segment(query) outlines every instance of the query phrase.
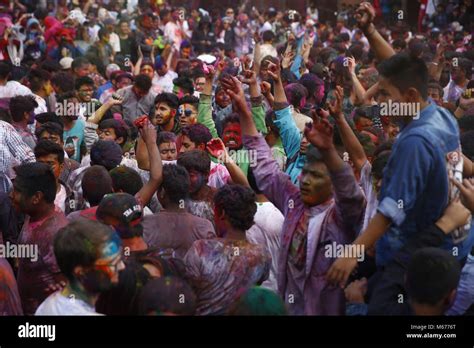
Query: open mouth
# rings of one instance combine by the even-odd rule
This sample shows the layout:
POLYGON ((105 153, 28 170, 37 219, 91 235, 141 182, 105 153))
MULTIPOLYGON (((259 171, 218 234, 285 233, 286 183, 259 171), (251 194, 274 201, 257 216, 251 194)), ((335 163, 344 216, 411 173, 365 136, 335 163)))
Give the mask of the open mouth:
POLYGON ((237 144, 234 140, 229 140, 227 143, 228 148, 229 147, 238 145, 237 144))

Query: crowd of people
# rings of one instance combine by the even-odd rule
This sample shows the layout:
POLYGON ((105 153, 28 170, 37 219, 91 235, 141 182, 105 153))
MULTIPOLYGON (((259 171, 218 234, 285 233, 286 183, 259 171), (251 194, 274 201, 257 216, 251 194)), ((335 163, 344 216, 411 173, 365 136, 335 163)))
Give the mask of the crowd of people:
POLYGON ((421 1, 419 20, 412 28, 400 14, 401 2, 384 0, 342 6, 334 20, 324 21, 316 3, 309 4, 305 13, 290 9, 257 8, 248 0, 224 10, 174 7, 166 1, 104 1, 78 0, 38 1, 0 0, 0 315, 466 315, 474 312, 474 226, 470 221, 474 208, 474 39, 474 7, 471 0, 421 1))

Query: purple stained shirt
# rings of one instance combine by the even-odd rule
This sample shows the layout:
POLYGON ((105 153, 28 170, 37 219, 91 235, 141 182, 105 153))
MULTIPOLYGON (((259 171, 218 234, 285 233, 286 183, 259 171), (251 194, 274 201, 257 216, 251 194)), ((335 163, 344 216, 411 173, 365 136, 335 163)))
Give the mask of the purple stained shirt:
POLYGON ((244 240, 229 240, 218 238, 216 239, 202 239, 194 242, 184 259, 186 267, 186 277, 196 292, 197 298, 196 315, 222 315, 226 313, 232 303, 236 301, 240 295, 253 286, 259 284, 268 278, 271 262, 271 256, 264 245, 251 244, 244 240))
POLYGON ((19 238, 19 244, 37 246, 37 261, 32 258, 18 258, 19 262, 17 280, 23 308, 25 315, 33 315, 38 307, 46 298, 50 294, 45 290, 50 284, 55 284, 60 273, 54 254, 53 247, 53 243, 54 237, 58 230, 67 225, 68 221, 62 211, 56 210, 45 219, 31 224, 27 216, 19 238))
POLYGON ((334 198, 323 204, 309 208, 304 205, 300 196, 299 188, 291 182, 290 176, 280 171, 277 162, 272 158, 270 149, 262 136, 243 136, 243 143, 246 148, 257 152, 257 165, 253 169, 257 184, 266 196, 283 214, 285 218, 283 227, 277 274, 278 290, 283 297, 291 315, 343 315, 345 311, 345 298, 343 290, 338 286, 331 286, 326 280, 326 273, 336 258, 325 257, 325 246, 335 243, 339 245, 349 244, 354 240, 363 222, 365 207, 365 200, 362 191, 357 183, 350 166, 346 164, 340 172, 330 172, 334 190, 334 198), (293 264, 289 262, 289 253, 294 234, 301 217, 305 213, 309 215, 305 264, 303 270, 296 270, 293 264))

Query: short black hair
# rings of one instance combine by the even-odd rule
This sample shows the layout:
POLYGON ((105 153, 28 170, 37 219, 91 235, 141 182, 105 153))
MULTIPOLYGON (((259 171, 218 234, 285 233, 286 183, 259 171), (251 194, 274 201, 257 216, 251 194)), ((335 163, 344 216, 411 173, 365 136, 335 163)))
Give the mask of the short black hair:
POLYGON ((101 121, 99 124, 98 129, 102 130, 105 129, 110 129, 108 128, 114 129, 117 139, 121 137, 123 138, 123 140, 122 147, 127 142, 128 138, 128 132, 129 134, 128 126, 122 121, 115 119, 108 119, 101 121))
POLYGON ((232 113, 226 117, 223 121, 222 123, 222 127, 223 131, 229 124, 235 123, 240 125, 240 118, 238 114, 236 113, 232 113))
POLYGON ((165 103, 172 109, 177 110, 179 105, 179 99, 175 94, 171 93, 164 92, 159 94, 155 97, 154 103, 155 105, 159 103, 165 103))
POLYGON ((41 133, 46 132, 50 134, 56 135, 60 137, 61 141, 63 141, 63 128, 61 124, 56 122, 46 122, 36 129, 35 134, 36 138, 39 139, 41 138, 41 133))
POLYGON ((11 116, 9 110, 8 110, 4 108, 0 108, 0 121, 3 121, 11 124, 12 122, 13 121, 11 116))
POLYGON ((407 46, 407 44, 405 40, 401 39, 395 39, 392 44, 393 48, 398 48, 402 50, 404 50, 407 46))
POLYGON ((51 83, 59 87, 61 93, 69 92, 74 91, 75 87, 75 83, 74 78, 71 74, 64 72, 59 72, 55 74, 54 74, 51 80, 51 83))
POLYGON ((196 149, 182 153, 178 157, 177 164, 181 166, 185 167, 188 172, 194 170, 205 175, 209 175, 210 171, 210 159, 208 154, 204 151, 196 149))
POLYGON ((207 144, 212 138, 212 136, 208 128, 203 125, 198 123, 199 124, 194 124, 183 127, 182 132, 181 131, 182 136, 186 136, 197 146, 203 144, 207 144))
POLYGON ((467 80, 470 80, 472 76, 472 74, 473 62, 470 60, 466 58, 459 58, 458 63, 458 65, 464 72, 467 80))
POLYGON ((105 37, 106 35, 110 34, 110 31, 106 28, 105 27, 101 28, 98 32, 98 36, 100 40, 101 39, 105 37))
POLYGON ((137 303, 138 296, 141 292, 144 286, 148 283, 151 278, 150 273, 138 262, 134 258, 130 258, 125 261, 125 269, 119 272, 119 279, 118 284, 107 290, 99 294, 95 307, 98 313, 109 315, 117 315, 130 316, 139 315, 137 303))
POLYGON ((152 82, 149 76, 142 74, 135 76, 133 85, 139 89, 143 91, 147 91, 148 92, 152 86, 152 82))
POLYGON ((45 70, 37 68, 38 69, 33 69, 29 72, 28 77, 27 76, 30 86, 30 88, 32 92, 36 92, 40 90, 47 81, 51 80, 51 74, 45 70))
POLYGON ((424 61, 418 58, 411 56, 406 53, 399 53, 383 61, 378 65, 377 69, 380 75, 390 80, 390 81, 400 92, 405 91, 412 87, 418 90, 424 100, 426 100, 428 96, 428 84, 429 76, 427 67, 424 61))
POLYGON ((159 314, 160 313, 172 313, 178 315, 194 315, 197 303, 197 297, 192 288, 184 279, 174 276, 167 276, 150 280, 143 288, 138 297, 138 306, 140 315, 146 315, 151 312, 159 314), (180 301, 181 296, 187 300, 182 303, 180 301))
POLYGON ((83 192, 83 197, 89 202, 90 206, 97 206, 105 195, 113 192, 113 183, 109 173, 103 166, 97 165, 93 165, 85 170, 81 185, 83 192))
POLYGON ((8 63, 5 61, 0 61, 0 79, 7 79, 8 77, 11 73, 13 69, 12 65, 8 63))
POLYGON ((83 85, 91 86, 94 88, 95 85, 93 80, 89 77, 87 76, 83 76, 85 77, 81 77, 75 80, 75 90, 79 90, 83 85))
POLYGON ((140 191, 143 186, 143 182, 139 173, 135 170, 126 166, 121 165, 109 171, 112 180, 114 192, 118 192, 122 191, 129 194, 134 195, 140 191))
POLYGON ((157 146, 159 146, 164 143, 175 143, 177 142, 177 138, 175 134, 171 132, 163 131, 159 133, 157 139, 157 146))
POLYGON ((412 257, 408 266, 406 274, 406 288, 409 298, 416 303, 432 305, 436 305, 453 290, 457 288, 460 278, 461 268, 459 263, 454 256, 447 251, 438 248, 428 247, 416 251, 412 257))
POLYGON ((86 219, 77 219, 59 230, 55 236, 54 241, 54 252, 57 263, 61 271, 69 281, 74 281, 74 270, 77 266, 90 267, 101 257, 101 250, 104 244, 113 237, 114 231, 108 226, 99 222, 86 219))
POLYGON ((319 163, 324 163, 323 157, 319 150, 314 146, 310 144, 307 149, 306 152, 306 161, 308 164, 319 163))
POLYGON ((180 99, 179 100, 179 105, 188 104, 194 105, 197 108, 199 104, 199 98, 198 98, 194 96, 188 95, 190 96, 185 96, 180 99))
POLYGON ((16 174, 15 183, 15 187, 20 189, 20 191, 28 197, 32 197, 37 192, 42 192, 46 203, 53 204, 56 196, 56 180, 50 166, 42 163, 34 162, 24 164, 14 167, 14 170, 16 174))
POLYGON ((171 202, 178 204, 180 201, 185 200, 188 196, 190 185, 190 180, 188 172, 184 166, 178 165, 174 165, 170 164, 163 166, 163 178, 162 187, 165 191, 171 202))
POLYGON ((184 90, 186 92, 190 94, 193 94, 194 92, 194 87, 193 82, 189 77, 183 76, 179 76, 173 80, 173 84, 184 90))
POLYGON ((265 42, 273 40, 275 38, 275 34, 270 30, 266 30, 268 31, 263 32, 262 36, 262 40, 265 42))
POLYGON ((28 113, 32 112, 38 105, 35 99, 32 95, 20 95, 14 97, 10 99, 9 110, 10 108, 10 113, 14 122, 19 122, 23 121, 25 112, 28 113))
POLYGON ((108 171, 116 167, 121 164, 122 158, 122 148, 116 142, 112 141, 99 140, 92 146, 90 154, 91 164, 104 166, 108 171))
POLYGON ((36 145, 34 149, 34 153, 37 160, 40 157, 51 155, 56 155, 57 158, 59 163, 62 164, 64 161, 64 150, 61 146, 54 142, 47 140, 40 140, 36 145))
POLYGON ((230 224, 235 228, 245 231, 249 229, 254 223, 254 217, 257 210, 257 206, 255 202, 256 196, 252 189, 239 185, 225 185, 219 189, 214 197, 214 204, 216 208, 223 212, 228 219, 230 224))
POLYGON ((85 57, 78 57, 73 60, 71 64, 71 68, 73 71, 77 68, 81 68, 83 66, 91 64, 89 60, 85 57))

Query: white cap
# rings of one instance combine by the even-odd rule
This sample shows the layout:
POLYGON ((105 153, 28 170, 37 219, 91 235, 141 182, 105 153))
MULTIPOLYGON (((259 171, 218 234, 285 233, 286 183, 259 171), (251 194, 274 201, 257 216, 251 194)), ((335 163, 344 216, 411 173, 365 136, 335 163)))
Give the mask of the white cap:
POLYGON ((70 69, 73 61, 74 59, 70 57, 64 57, 59 61, 59 65, 60 63, 62 69, 65 70, 70 69))
POLYGON ((198 59, 205 63, 209 65, 215 63, 216 59, 216 57, 212 55, 206 54, 204 54, 197 57, 197 59, 198 59))

